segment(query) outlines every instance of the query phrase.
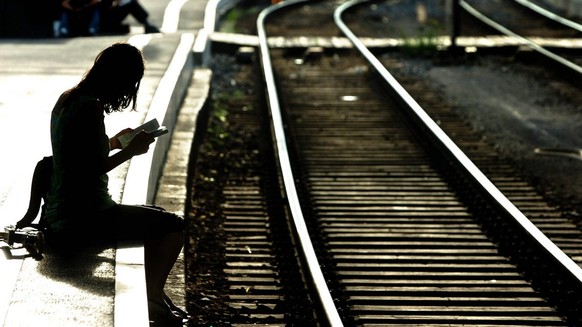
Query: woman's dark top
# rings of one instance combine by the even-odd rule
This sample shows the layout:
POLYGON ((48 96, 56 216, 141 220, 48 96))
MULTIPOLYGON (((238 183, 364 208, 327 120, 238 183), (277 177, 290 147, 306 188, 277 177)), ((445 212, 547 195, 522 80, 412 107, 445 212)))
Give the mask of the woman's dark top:
POLYGON ((83 226, 83 219, 88 219, 93 215, 115 205, 108 191, 108 176, 100 173, 104 166, 104 161, 109 155, 109 139, 105 132, 104 115, 103 108, 98 99, 84 95, 74 96, 66 92, 58 101, 51 115, 51 141, 53 153, 53 167, 52 179, 48 194, 45 215, 49 230, 56 232, 83 226))

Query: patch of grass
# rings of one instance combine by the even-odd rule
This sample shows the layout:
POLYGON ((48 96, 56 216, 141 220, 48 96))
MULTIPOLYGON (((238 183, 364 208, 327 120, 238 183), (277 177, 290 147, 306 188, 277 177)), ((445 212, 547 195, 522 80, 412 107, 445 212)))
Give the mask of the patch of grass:
POLYGON ((229 11, 228 11, 226 15, 225 14, 221 23, 220 31, 228 33, 235 33, 236 31, 236 26, 238 21, 242 14, 241 10, 234 9, 229 11))
POLYGON ((438 22, 434 21, 429 21, 421 28, 419 33, 417 33, 417 36, 410 37, 404 36, 403 38, 404 42, 402 46, 402 49, 404 53, 414 56, 434 56, 437 52, 441 46, 438 40, 438 32, 440 29, 438 22))

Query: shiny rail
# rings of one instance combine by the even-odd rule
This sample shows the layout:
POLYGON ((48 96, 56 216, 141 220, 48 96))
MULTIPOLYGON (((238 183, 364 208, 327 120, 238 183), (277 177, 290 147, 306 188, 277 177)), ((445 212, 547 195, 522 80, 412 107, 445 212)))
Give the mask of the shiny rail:
MULTIPOLYGON (((563 66, 579 74, 582 74, 582 67, 571 61, 555 53, 548 50, 542 46, 535 42, 512 31, 481 13, 475 8, 465 1, 459 0, 459 4, 465 11, 484 23, 503 34, 515 39, 522 44, 563 66)), ((564 18, 557 19, 559 16, 546 11, 543 15, 555 21, 558 21, 565 25, 573 28, 579 30, 580 25, 574 24, 578 26, 570 26, 573 24, 565 23, 569 21, 564 18), (553 16, 551 18, 547 16, 553 16)), ((535 7, 528 1, 516 1, 523 5, 527 3, 531 5, 526 7, 541 14, 539 7, 535 7), (534 10, 535 8, 539 10, 534 10)))
POLYGON ((300 0, 298 1, 287 1, 269 7, 261 12, 257 20, 257 26, 259 41, 260 58, 271 117, 271 127, 274 133, 275 150, 285 190, 285 195, 295 231, 295 237, 300 247, 300 253, 303 257, 301 261, 305 264, 304 273, 313 283, 313 291, 323 314, 326 324, 330 326, 343 326, 340 316, 332 298, 322 272, 311 241, 304 218, 295 186, 295 180, 291 167, 284 127, 270 55, 266 32, 264 24, 269 15, 280 9, 308 1, 300 0))
POLYGON ((559 23, 563 25, 582 32, 582 25, 556 14, 541 7, 530 1, 526 0, 514 0, 515 2, 520 4, 525 7, 536 12, 545 17, 559 23))
MULTIPOLYGON (((400 99, 403 105, 409 108, 411 115, 418 122, 424 126, 427 134, 434 139, 440 150, 446 152, 447 156, 456 161, 454 165, 461 168, 472 178, 474 183, 485 197, 484 199, 503 212, 504 218, 513 220, 520 229, 519 231, 531 239, 531 243, 539 252, 544 254, 544 258, 539 260, 549 260, 556 264, 556 269, 560 270, 560 274, 568 280, 557 293, 568 294, 576 293, 573 300, 577 303, 582 303, 582 296, 579 292, 582 288, 582 269, 533 224, 480 170, 446 134, 430 117, 416 101, 395 79, 384 66, 347 26, 342 19, 342 15, 352 7, 372 2, 368 0, 353 0, 340 5, 333 15, 339 28, 373 67, 387 84, 394 89, 395 93, 400 99)), ((545 277, 551 279, 555 277, 550 274, 545 277)), ((464 9, 469 4, 462 2, 464 9)), ((544 272, 536 272, 543 277, 544 272)), ((525 38, 528 44, 533 43, 525 38)))

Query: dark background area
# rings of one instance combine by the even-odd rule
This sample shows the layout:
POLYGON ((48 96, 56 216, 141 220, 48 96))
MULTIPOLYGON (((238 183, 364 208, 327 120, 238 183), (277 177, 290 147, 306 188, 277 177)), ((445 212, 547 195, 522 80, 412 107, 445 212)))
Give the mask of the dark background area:
POLYGON ((32 37, 36 38, 41 37, 53 37, 53 21, 59 18, 60 12, 60 5, 59 0, 2 0, 0 3, 0 37, 32 37))

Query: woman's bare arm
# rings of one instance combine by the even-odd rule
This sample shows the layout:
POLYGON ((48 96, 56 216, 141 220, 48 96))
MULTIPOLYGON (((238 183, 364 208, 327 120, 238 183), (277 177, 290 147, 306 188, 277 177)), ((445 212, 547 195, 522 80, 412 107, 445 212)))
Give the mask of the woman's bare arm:
POLYGON ((105 160, 102 175, 110 171, 118 166, 124 162, 130 159, 134 156, 139 155, 146 153, 149 149, 150 144, 154 142, 154 137, 144 131, 142 131, 136 135, 126 147, 122 149, 118 152, 110 156, 105 160))

